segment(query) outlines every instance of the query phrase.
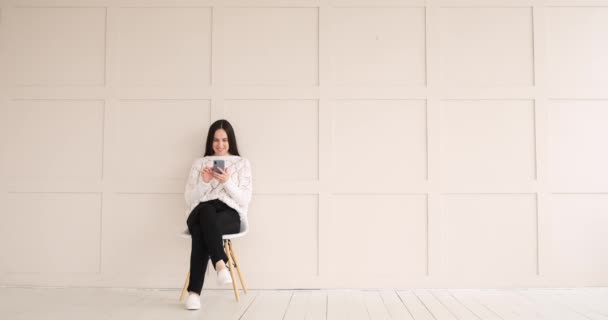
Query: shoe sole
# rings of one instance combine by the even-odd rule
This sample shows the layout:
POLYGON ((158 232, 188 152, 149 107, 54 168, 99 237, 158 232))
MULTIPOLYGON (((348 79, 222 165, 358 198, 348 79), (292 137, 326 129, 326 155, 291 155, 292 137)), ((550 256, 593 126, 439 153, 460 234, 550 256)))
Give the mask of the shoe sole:
POLYGON ((224 285, 232 284, 233 281, 232 280, 230 276, 228 276, 225 281, 220 281, 220 279, 217 279, 217 284, 221 286, 224 285))
POLYGON ((227 281, 225 282, 218 282, 217 281, 218 285, 222 286, 220 285, 227 285, 232 284, 232 281, 227 281))
POLYGON ((189 310, 196 310, 200 309, 201 306, 199 301, 198 305, 190 306, 189 307, 188 301, 185 305, 186 309, 189 310))

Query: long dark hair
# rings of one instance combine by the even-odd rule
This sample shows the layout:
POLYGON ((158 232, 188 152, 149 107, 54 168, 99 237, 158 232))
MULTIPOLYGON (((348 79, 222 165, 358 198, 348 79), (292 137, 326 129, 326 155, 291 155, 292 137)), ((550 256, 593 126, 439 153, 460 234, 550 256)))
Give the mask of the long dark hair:
POLYGON ((210 156, 214 155, 213 147, 213 141, 215 132, 220 129, 224 129, 227 134, 228 141, 229 147, 228 153, 232 155, 240 156, 238 150, 237 143, 233 127, 226 119, 222 119, 216 121, 210 126, 207 137, 206 143, 206 147, 204 156, 210 156))

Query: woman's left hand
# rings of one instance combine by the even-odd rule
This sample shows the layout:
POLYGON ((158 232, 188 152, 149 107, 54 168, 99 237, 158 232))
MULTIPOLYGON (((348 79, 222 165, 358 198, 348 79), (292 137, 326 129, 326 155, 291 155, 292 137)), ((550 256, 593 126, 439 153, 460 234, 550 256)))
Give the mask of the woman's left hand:
POLYGON ((228 169, 224 170, 222 168, 218 168, 218 171, 219 169, 221 173, 219 173, 213 172, 213 177, 217 179, 221 184, 225 183, 230 179, 230 175, 229 174, 228 169))

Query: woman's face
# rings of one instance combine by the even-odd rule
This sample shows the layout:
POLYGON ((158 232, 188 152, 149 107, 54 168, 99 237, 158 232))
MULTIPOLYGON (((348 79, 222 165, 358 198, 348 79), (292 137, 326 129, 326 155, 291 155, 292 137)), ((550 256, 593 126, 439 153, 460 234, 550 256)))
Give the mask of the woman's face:
POLYGON ((225 130, 223 129, 219 129, 215 131, 213 141, 213 145, 214 155, 219 156, 223 156, 228 155, 229 146, 227 134, 225 130))

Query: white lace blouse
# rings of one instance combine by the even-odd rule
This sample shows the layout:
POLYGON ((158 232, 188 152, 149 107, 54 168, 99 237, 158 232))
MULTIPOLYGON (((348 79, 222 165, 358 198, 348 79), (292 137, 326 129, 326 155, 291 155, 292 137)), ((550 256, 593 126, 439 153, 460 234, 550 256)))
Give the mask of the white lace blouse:
POLYGON ((252 195, 252 175, 250 162, 246 159, 239 156, 209 156, 196 159, 192 165, 185 189, 186 211, 186 219, 192 210, 201 202, 218 199, 237 211, 242 221, 247 219, 248 208, 252 195), (204 167, 213 167, 213 160, 225 160, 225 169, 230 173, 230 178, 226 183, 222 184, 216 179, 212 179, 209 183, 205 183, 202 178, 200 173, 204 167))

